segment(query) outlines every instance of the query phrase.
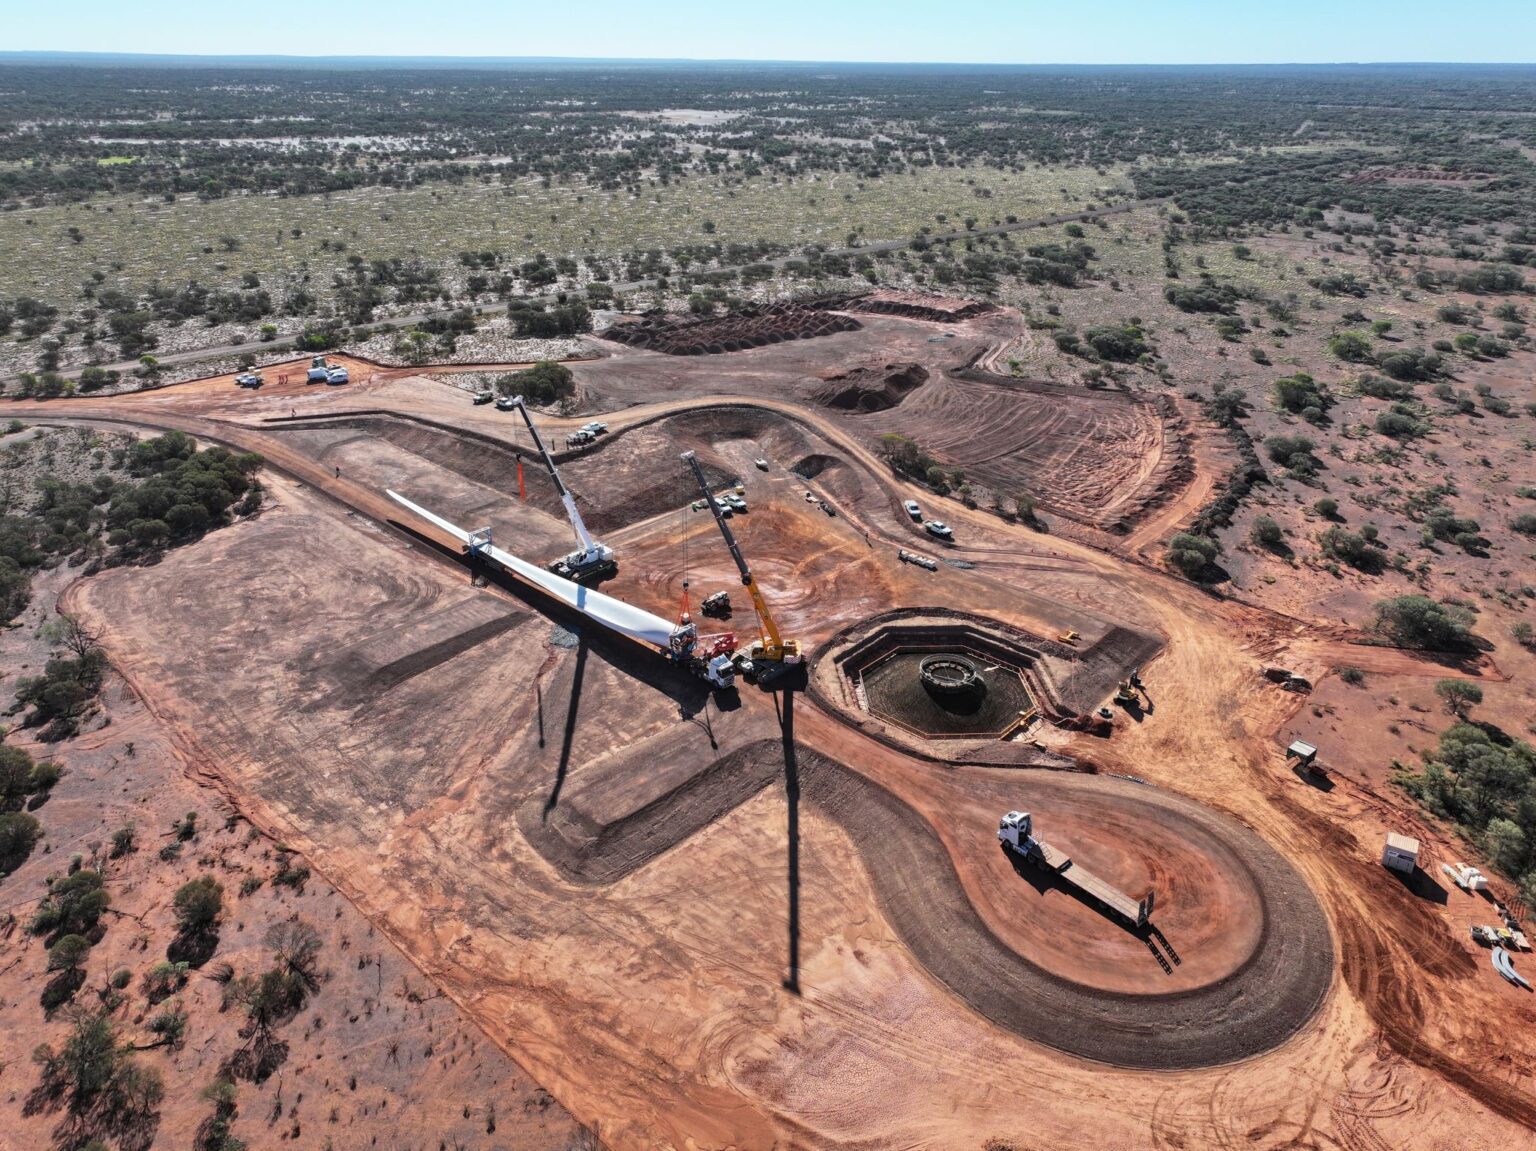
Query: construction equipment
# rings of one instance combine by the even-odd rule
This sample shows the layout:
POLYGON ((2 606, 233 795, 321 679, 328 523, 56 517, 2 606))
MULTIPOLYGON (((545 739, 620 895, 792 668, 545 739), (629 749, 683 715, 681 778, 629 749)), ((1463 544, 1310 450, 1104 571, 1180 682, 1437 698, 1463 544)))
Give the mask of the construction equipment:
POLYGON ((471 532, 387 489, 388 497, 464 545, 478 560, 510 573, 603 628, 664 654, 668 659, 717 688, 733 687, 737 668, 733 657, 735 636, 700 637, 685 613, 677 625, 648 611, 539 568, 493 545, 489 528, 471 532))
POLYGON ((1057 638, 1059 642, 1075 645, 1080 638, 1080 633, 1076 630, 1069 630, 1059 634, 1057 638))
POLYGON ((1532 985, 1514 969, 1512 961, 1506 951, 1501 948, 1495 948, 1492 957, 1492 963, 1497 972, 1510 983, 1526 990, 1532 990, 1532 985))
POLYGON ((326 384, 330 382, 330 372, 324 354, 314 356, 306 377, 306 383, 319 383, 326 384))
POLYGON ((573 496, 563 482, 553 459, 531 418, 524 396, 512 397, 512 404, 520 412, 534 442, 544 461, 548 472, 561 499, 577 539, 578 549, 548 565, 550 571, 577 582, 599 580, 613 575, 618 569, 612 549, 594 539, 588 531, 578 510, 573 496))
POLYGON ((997 836, 1004 849, 1015 857, 1055 874, 1063 885, 1074 887, 1093 904, 1137 928, 1145 927, 1149 921, 1154 907, 1154 894, 1151 890, 1140 900, 1133 899, 1072 860, 1069 856, 1033 835, 1032 816, 1027 812, 1011 811, 1001 817, 997 836))
POLYGON ((1458 861, 1452 864, 1442 864, 1442 869, 1458 887, 1467 892, 1480 892, 1488 889, 1488 880, 1478 868, 1458 861))
POLYGON ((728 592, 722 591, 711 594, 701 602, 701 613, 707 616, 723 618, 729 616, 732 612, 732 605, 728 592))
POLYGON ((691 468, 702 495, 707 500, 723 538, 740 574, 741 581, 751 597, 759 622, 762 637, 745 654, 757 670, 759 682, 771 681, 777 674, 772 668, 764 669, 763 664, 785 666, 798 664, 803 660, 798 640, 783 638, 757 585, 741 550, 722 513, 721 507, 711 496, 708 481, 694 451, 687 451, 681 457, 691 468))

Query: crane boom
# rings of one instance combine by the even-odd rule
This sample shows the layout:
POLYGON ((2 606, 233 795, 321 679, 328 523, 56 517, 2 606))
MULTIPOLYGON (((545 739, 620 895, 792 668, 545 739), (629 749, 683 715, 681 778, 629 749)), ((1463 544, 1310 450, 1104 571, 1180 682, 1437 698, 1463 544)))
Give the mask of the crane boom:
POLYGON ((738 543, 709 487, 707 479, 694 451, 687 451, 680 457, 689 464, 703 497, 711 512, 740 574, 742 584, 746 587, 758 616, 762 632, 761 653, 752 653, 759 658, 795 662, 799 660, 799 643, 794 640, 784 640, 758 587, 738 543))
POLYGON ((520 413, 541 456, 558 493, 577 538, 578 550, 558 562, 575 572, 583 568, 609 564, 613 557, 612 551, 592 537, 579 512, 573 496, 562 480, 552 456, 532 420, 524 397, 516 396, 511 401, 520 413))

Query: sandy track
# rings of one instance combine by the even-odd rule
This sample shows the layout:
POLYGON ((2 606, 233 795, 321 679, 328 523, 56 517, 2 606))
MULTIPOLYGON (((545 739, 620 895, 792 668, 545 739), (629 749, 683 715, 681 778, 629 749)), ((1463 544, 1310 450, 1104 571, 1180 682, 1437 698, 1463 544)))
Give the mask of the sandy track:
POLYGON ((1096 1061, 1147 1070, 1210 1066, 1257 1055, 1284 1041, 1313 1016, 1329 988, 1334 958, 1325 919, 1304 881, 1280 856, 1251 833, 1190 802, 1118 781, 1079 777, 1031 780, 1029 791, 1048 812, 1054 802, 1113 805, 1129 789, 1141 791, 1134 799, 1162 816, 1143 821, 1167 834, 1185 820, 1228 844, 1247 861, 1263 907, 1265 929, 1256 950, 1238 971, 1210 986, 1167 995, 1128 995, 1087 988, 1028 963, 992 932, 977 913, 941 839, 918 813, 880 786, 813 753, 801 758, 800 775, 805 795, 847 829, 865 858, 883 909, 906 944, 932 974, 988 1019, 1032 1040, 1096 1061))
MULTIPOLYGON (((1253 668, 1316 634, 1301 622, 1210 599, 1175 581, 1063 539, 1044 540, 942 501, 941 514, 978 545, 946 552, 980 567, 940 588, 1023 585, 1071 603, 1109 604, 1164 631, 1169 649, 1146 673, 1160 713, 1107 744, 1072 741, 1107 768, 1146 776, 1237 815, 1292 859, 1319 894, 1340 938, 1344 978, 1313 1024, 1262 1059, 1176 1076, 1115 1075, 975 1025, 975 1013, 954 996, 939 998, 863 900, 860 855, 807 804, 802 868, 815 898, 803 900, 804 996, 780 1001, 767 992, 783 923, 761 906, 784 852, 774 795, 765 793, 620 883, 601 909, 580 901, 505 833, 507 814, 473 770, 393 836, 356 843, 349 813, 338 837, 273 818, 259 759, 287 727, 253 728, 248 740, 213 740, 209 762, 266 824, 288 834, 441 984, 586 1118, 610 1117, 603 1130, 620 1146, 816 1144, 974 1146, 986 1132, 1017 1133, 1019 1108, 1027 1106, 1035 1143, 1068 1147, 1336 1146, 1454 1147, 1471 1129, 1494 1145, 1516 1145, 1536 1123, 1530 1104, 1529 1006, 1472 966, 1465 941, 1449 937, 1442 915, 1413 900, 1375 865, 1381 819, 1341 789, 1326 798, 1299 787, 1277 764, 1272 734, 1299 702, 1254 683, 1253 668), (444 849, 468 842, 490 849, 477 875, 444 849), (473 822, 477 803, 504 817, 490 829, 473 822), (522 883, 535 904, 509 908, 505 895, 522 883), (664 907, 668 930, 646 934, 664 907), (623 1012, 602 1009, 622 987, 623 1012), (1352 821, 1360 834, 1334 834, 1352 821)), ((376 531, 350 509, 386 522, 393 513, 374 493, 259 432, 229 426, 261 410, 230 401, 217 419, 145 398, 11 407, 17 415, 89 416, 185 430, 254 447, 319 491, 337 530, 376 531)), ((802 411, 878 492, 844 515, 887 541, 907 538, 893 502, 905 490, 848 435, 802 411)), ((945 831, 958 793, 936 786, 932 768, 897 767, 881 780, 934 825, 967 884, 966 846, 945 831)), ((152 674, 142 681, 191 744, 210 734, 152 674)), ((305 769, 345 777, 338 749, 316 734, 302 748, 305 769)), ((802 739, 822 744, 809 708, 800 715, 802 739)), ((161 566, 191 564, 213 540, 161 566)), ((456 670, 453 659, 411 684, 456 670)), ((335 410, 331 398, 304 397, 316 409, 335 410)))

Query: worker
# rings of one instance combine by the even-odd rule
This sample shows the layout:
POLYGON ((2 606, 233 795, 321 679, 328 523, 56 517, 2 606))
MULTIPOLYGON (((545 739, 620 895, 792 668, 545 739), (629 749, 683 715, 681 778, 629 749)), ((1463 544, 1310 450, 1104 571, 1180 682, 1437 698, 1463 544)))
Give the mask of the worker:
POLYGON ((335 478, 339 478, 340 474, 340 470, 339 465, 336 465, 335 470, 335 478))

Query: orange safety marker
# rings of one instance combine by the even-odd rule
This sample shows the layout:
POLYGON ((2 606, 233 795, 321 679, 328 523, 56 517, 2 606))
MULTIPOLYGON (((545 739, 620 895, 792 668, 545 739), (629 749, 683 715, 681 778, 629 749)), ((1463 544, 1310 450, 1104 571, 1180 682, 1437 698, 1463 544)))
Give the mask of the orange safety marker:
POLYGON ((526 503, 526 494, 524 482, 523 464, 520 455, 517 461, 517 474, 520 499, 526 503))

